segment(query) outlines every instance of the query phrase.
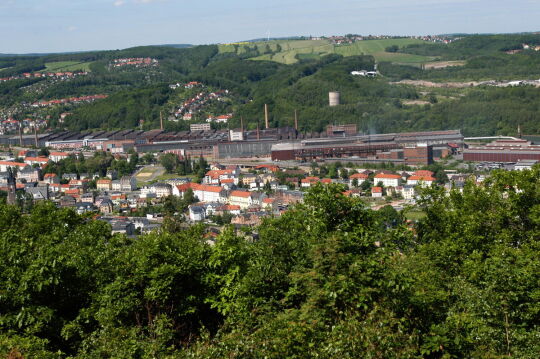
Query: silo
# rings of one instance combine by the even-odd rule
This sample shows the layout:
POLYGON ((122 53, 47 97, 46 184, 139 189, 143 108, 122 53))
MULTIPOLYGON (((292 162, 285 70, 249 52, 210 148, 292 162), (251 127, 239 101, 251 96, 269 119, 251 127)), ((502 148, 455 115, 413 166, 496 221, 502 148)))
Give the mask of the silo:
POLYGON ((340 92, 335 91, 333 92, 329 92, 329 106, 336 106, 340 104, 340 92))

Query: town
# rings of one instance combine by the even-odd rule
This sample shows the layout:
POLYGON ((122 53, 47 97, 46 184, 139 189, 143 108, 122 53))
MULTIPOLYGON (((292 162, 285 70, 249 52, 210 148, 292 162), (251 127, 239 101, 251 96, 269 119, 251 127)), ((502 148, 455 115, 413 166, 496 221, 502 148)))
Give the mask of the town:
POLYGON ((356 125, 329 125, 324 133, 301 134, 293 128, 215 131, 201 125, 201 129, 174 134, 162 130, 144 131, 129 130, 92 133, 67 133, 2 136, 0 142, 7 150, 0 154, 0 189, 8 193, 8 202, 24 205, 42 200, 52 200, 60 207, 70 207, 80 214, 91 213, 110 223, 113 232, 134 235, 148 232, 160 227, 166 216, 172 216, 183 223, 205 222, 217 231, 221 225, 230 223, 238 227, 257 227, 265 217, 282 215, 290 206, 303 201, 305 191, 314 186, 336 184, 341 185, 346 196, 363 198, 366 205, 376 210, 389 205, 399 212, 415 204, 422 187, 441 186, 447 191, 464 188, 466 181, 482 183, 493 169, 521 170, 530 168, 540 160, 540 147, 523 138, 497 138, 486 144, 478 143, 483 138, 464 139, 459 130, 445 131, 367 135, 357 133, 356 125))

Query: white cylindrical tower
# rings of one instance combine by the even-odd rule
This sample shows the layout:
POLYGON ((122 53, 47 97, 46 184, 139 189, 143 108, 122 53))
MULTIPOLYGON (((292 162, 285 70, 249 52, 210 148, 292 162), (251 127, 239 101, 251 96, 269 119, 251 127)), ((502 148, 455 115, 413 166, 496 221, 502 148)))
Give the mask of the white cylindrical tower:
POLYGON ((340 92, 334 91, 333 92, 329 92, 329 106, 338 106, 340 103, 340 92))

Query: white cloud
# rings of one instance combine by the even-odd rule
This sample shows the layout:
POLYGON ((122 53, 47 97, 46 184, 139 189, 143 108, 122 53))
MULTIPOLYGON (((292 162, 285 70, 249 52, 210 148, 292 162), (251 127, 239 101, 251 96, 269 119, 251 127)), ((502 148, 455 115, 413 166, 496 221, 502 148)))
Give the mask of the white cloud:
POLYGON ((66 29, 70 32, 72 32, 78 29, 77 28, 76 26, 70 26, 66 29))
POLYGON ((117 0, 115 1, 114 1, 113 5, 117 7, 124 5, 127 2, 124 0, 117 0))

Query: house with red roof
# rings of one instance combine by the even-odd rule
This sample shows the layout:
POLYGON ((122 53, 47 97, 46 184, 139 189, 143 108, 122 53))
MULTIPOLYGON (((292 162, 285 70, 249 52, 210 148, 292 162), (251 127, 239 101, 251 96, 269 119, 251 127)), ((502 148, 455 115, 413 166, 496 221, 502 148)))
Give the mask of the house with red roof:
POLYGON ((44 175, 44 182, 50 184, 58 184, 60 181, 59 177, 54 173, 48 173, 44 175))
POLYGON ((377 198, 379 198, 383 196, 383 189, 382 187, 374 186, 376 187, 372 187, 371 190, 372 197, 377 198))
POLYGON ((361 185, 363 182, 368 181, 369 177, 367 174, 363 173, 355 173, 349 176, 349 184, 352 188, 353 187, 353 183, 356 178, 357 185, 361 185))
POLYGON ((46 164, 50 161, 49 158, 45 157, 27 157, 23 159, 25 163, 31 166, 35 164, 42 166, 46 164))
POLYGON ((6 172, 8 169, 9 168, 20 170, 27 166, 28 166, 28 164, 11 161, 0 161, 0 172, 6 172))
POLYGON ((247 208, 254 203, 253 197, 251 192, 242 190, 235 190, 230 192, 228 199, 230 204, 240 206, 241 209, 245 209, 247 208))
POLYGON ((432 185, 436 180, 434 177, 428 176, 413 175, 408 178, 407 183, 409 185, 415 186, 418 185, 422 187, 428 187, 432 185))
POLYGON ((321 181, 319 177, 310 176, 312 177, 307 177, 301 180, 301 187, 304 188, 308 188, 312 186, 312 185, 321 181))
POLYGON ((57 162, 61 160, 65 159, 69 157, 69 153, 65 152, 50 152, 49 157, 50 160, 54 162, 57 162))

